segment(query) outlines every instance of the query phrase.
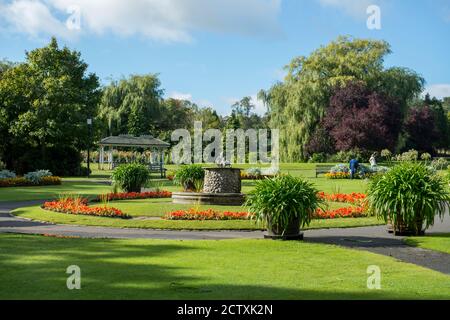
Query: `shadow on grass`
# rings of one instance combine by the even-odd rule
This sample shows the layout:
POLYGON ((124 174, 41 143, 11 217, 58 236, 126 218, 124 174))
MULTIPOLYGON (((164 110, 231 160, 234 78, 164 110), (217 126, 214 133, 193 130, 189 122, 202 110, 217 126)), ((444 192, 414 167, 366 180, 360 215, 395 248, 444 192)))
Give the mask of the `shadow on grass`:
MULTIPOLYGON (((226 299, 382 299, 415 299, 420 297, 397 292, 371 291, 362 285, 353 291, 345 291, 335 288, 318 289, 286 288, 277 286, 276 277, 274 284, 267 281, 262 285, 241 284, 233 282, 233 274, 240 270, 216 270, 227 274, 225 278, 208 275, 208 268, 214 268, 214 252, 212 248, 198 247, 193 245, 177 244, 140 243, 134 244, 116 240, 106 240, 96 241, 81 239, 60 239, 11 235, 4 235, 0 240, 0 283, 0 298, 5 299, 226 299), (77 265, 81 268, 82 290, 68 290, 66 286, 67 277, 66 268, 71 265, 77 265), (183 262, 183 257, 200 252, 206 264, 194 267, 188 262, 183 262), (216 283, 220 279, 226 283, 216 283)), ((443 298, 437 295, 427 298, 443 298)))

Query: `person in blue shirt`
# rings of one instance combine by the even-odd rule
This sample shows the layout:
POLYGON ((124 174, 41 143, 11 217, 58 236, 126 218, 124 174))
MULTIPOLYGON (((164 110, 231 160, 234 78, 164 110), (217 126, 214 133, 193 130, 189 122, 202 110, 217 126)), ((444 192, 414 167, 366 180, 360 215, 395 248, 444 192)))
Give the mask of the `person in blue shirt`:
POLYGON ((354 178, 357 172, 359 165, 359 163, 357 159, 351 159, 350 162, 350 169, 351 179, 355 179, 354 178))

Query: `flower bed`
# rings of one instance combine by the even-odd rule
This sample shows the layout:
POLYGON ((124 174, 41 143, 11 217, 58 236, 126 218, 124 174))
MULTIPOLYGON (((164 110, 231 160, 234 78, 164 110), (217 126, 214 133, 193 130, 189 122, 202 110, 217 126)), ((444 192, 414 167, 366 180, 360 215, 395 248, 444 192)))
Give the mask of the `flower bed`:
POLYGON ((62 181, 61 182, 61 178, 54 176, 50 176, 48 177, 43 177, 38 181, 40 182, 34 182, 23 177, 4 179, 0 179, 0 187, 19 187, 38 186, 42 186, 61 185, 62 181))
POLYGON ((347 203, 357 205, 333 210, 325 210, 319 209, 315 212, 314 217, 316 219, 323 219, 346 218, 357 218, 367 216, 367 200, 366 202, 367 195, 362 193, 357 193, 343 194, 339 193, 331 194, 327 194, 323 192, 319 192, 318 197, 326 201, 332 202, 347 203))
POLYGON ((252 216, 247 212, 219 212, 209 209, 204 211, 200 211, 192 208, 188 210, 181 210, 169 213, 164 216, 164 219, 169 220, 249 220, 252 216))
POLYGON ((78 215, 84 215, 106 217, 127 219, 131 218, 129 215, 125 214, 120 210, 115 208, 105 206, 99 207, 89 207, 87 204, 87 199, 81 199, 83 198, 76 199, 68 198, 50 202, 45 202, 42 207, 43 209, 55 212, 78 215))
POLYGON ((348 172, 330 172, 325 174, 325 177, 329 179, 349 179, 350 177, 350 173, 348 172))
POLYGON ((315 219, 325 219, 348 218, 358 218, 368 216, 365 212, 365 208, 361 206, 362 207, 349 207, 341 208, 333 210, 326 210, 318 209, 315 213, 313 217, 315 219))
POLYGON ((153 192, 144 192, 136 193, 138 192, 120 193, 112 193, 104 195, 100 195, 96 197, 96 198, 92 200, 93 202, 112 201, 128 200, 137 199, 161 198, 170 198, 172 195, 172 193, 168 191, 157 191, 153 192))
POLYGON ((367 197, 368 196, 362 193, 357 193, 343 194, 339 193, 333 194, 326 194, 323 192, 319 192, 318 195, 320 198, 326 201, 335 202, 349 203, 354 204, 358 204, 364 201, 367 197))

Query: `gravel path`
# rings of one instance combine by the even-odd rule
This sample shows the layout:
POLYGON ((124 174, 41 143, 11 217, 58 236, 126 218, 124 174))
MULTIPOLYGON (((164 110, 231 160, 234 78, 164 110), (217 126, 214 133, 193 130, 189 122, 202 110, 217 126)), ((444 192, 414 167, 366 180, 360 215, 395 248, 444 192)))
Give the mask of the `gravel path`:
MULTIPOLYGON (((13 209, 40 204, 44 201, 40 201, 13 202, 0 202, 0 233, 43 234, 89 238, 169 239, 176 240, 214 240, 244 238, 249 239, 262 239, 265 232, 257 231, 181 231, 114 228, 67 225, 57 225, 32 221, 14 217, 10 213, 13 209)), ((388 233, 385 226, 377 226, 373 227, 343 228, 312 230, 305 231, 305 242, 332 244, 362 250, 393 257, 404 262, 408 262, 438 271, 443 273, 450 274, 450 255, 448 254, 409 246, 404 243, 404 237, 396 237, 388 233)), ((447 214, 443 222, 437 219, 435 225, 426 233, 450 233, 450 215, 447 214)))

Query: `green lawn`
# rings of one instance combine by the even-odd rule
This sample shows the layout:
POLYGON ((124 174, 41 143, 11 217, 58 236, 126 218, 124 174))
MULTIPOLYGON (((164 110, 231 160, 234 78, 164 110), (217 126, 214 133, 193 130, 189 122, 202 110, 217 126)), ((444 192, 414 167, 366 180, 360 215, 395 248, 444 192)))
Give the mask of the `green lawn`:
MULTIPOLYGON (((16 187, 12 188, 0 188, 0 201, 16 201, 35 200, 56 198, 61 194, 79 194, 85 196, 93 196, 99 194, 112 192, 112 187, 108 185, 85 181, 80 179, 79 181, 63 181, 63 185, 57 186, 16 187)), ((316 178, 307 178, 315 184, 318 190, 330 193, 340 193, 365 192, 367 182, 362 180, 330 180, 323 177, 316 178)), ((172 182, 167 180, 154 180, 151 185, 173 192, 181 191, 180 186, 176 185, 172 182)), ((242 193, 248 193, 254 188, 255 181, 244 180, 242 183, 242 193)))
POLYGON ((57 198, 61 194, 78 194, 88 196, 111 192, 111 186, 101 184, 86 182, 63 182, 63 184, 59 186, 42 186, 24 187, 4 188, 0 188, 0 201, 17 201, 36 200, 57 198))
POLYGON ((424 237, 411 237, 406 239, 406 243, 409 245, 415 246, 427 249, 434 250, 450 254, 450 233, 448 234, 438 234, 428 235, 424 237))
MULTIPOLYGON (((183 230, 261 230, 265 227, 257 224, 253 221, 242 220, 224 221, 184 221, 154 220, 149 220, 133 219, 129 220, 89 216, 75 215, 53 212, 42 209, 38 206, 22 208, 13 211, 13 214, 19 217, 26 218, 34 220, 50 222, 58 224, 69 224, 82 225, 127 228, 162 229, 183 230)), ((325 220, 314 220, 309 227, 304 229, 332 228, 353 227, 379 225, 383 223, 373 217, 365 218, 349 218, 325 220)))
POLYGON ((13 235, 0 235, 0 299, 400 299, 450 299, 449 276, 427 269, 376 254, 327 245, 298 242, 284 242, 264 240, 245 240, 203 241, 64 239, 35 236, 13 235), (68 290, 66 286, 66 268, 75 264, 81 268, 81 290, 68 290), (381 290, 371 290, 367 288, 367 268, 371 265, 378 265, 382 271, 381 290))

